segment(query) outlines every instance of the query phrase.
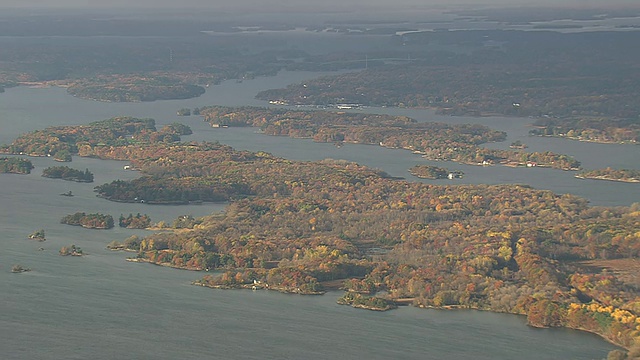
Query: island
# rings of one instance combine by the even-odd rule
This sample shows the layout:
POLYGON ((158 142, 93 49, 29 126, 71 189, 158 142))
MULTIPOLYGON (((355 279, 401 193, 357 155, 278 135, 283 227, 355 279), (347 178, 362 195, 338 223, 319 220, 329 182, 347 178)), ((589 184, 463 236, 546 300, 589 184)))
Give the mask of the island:
POLYGON ((44 177, 79 182, 90 183, 94 181, 94 175, 87 169, 84 171, 74 169, 67 166, 55 166, 53 167, 49 167, 44 169, 42 175, 44 177))
POLYGON ((81 226, 85 228, 94 229, 110 229, 114 227, 114 221, 112 215, 107 215, 96 213, 87 214, 83 212, 77 212, 77 213, 64 216, 61 220, 61 223, 64 224, 76 226, 81 226))
POLYGON ((13 157, 0 157, 0 173, 29 174, 34 167, 30 160, 21 158, 13 157))
POLYGON ((416 165, 408 170, 411 174, 417 177, 427 179, 458 179, 463 177, 464 173, 458 170, 452 171, 445 168, 427 165, 416 165))
POLYGON ((45 230, 44 229, 40 229, 35 231, 29 235, 29 239, 37 240, 38 241, 42 242, 46 240, 45 234, 45 230))
POLYGON ((581 172, 575 176, 576 178, 585 179, 606 180, 632 183, 636 183, 640 182, 640 170, 622 169, 614 169, 607 167, 608 168, 595 170, 581 172))
POLYGON ((337 303, 343 305, 350 305, 356 308, 359 308, 377 311, 385 311, 397 308, 397 305, 393 302, 380 297, 364 295, 359 293, 353 292, 346 292, 343 296, 337 300, 337 303))
POLYGON ((74 96, 87 99, 110 102, 137 102, 161 100, 181 99, 185 99, 197 97, 203 94, 205 90, 202 86, 185 83, 177 77, 169 75, 151 77, 132 74, 127 76, 100 76, 92 78, 87 78, 76 81, 71 81, 68 85, 67 92, 74 96))
POLYGON ((59 255, 62 256, 83 256, 85 255, 82 249, 73 244, 69 246, 63 246, 59 251, 59 255))
POLYGON ((509 147, 512 149, 526 149, 528 146, 520 141, 521 140, 517 140, 513 142, 512 142, 509 147))
POLYGON ((18 264, 12 266, 11 271, 13 273, 21 273, 31 271, 31 269, 18 264))

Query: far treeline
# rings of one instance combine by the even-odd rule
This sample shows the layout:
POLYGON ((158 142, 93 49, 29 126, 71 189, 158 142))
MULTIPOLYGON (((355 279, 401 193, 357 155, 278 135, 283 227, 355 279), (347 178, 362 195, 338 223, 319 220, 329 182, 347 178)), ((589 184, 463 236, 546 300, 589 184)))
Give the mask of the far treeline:
POLYGON ((435 108, 441 114, 481 116, 495 114, 515 116, 540 117, 534 134, 559 136, 599 142, 640 142, 640 103, 636 100, 640 94, 640 75, 636 68, 640 50, 635 48, 627 52, 625 44, 639 41, 640 34, 636 31, 563 33, 551 31, 535 31, 469 30, 463 31, 410 32, 394 38, 404 46, 404 57, 409 59, 402 64, 369 67, 364 71, 328 76, 288 86, 284 89, 265 90, 257 95, 259 99, 307 105, 354 104, 374 106, 423 107, 435 108), (449 46, 465 51, 420 51, 431 45, 449 46))
MULTIPOLYGON (((263 152, 238 151, 216 143, 169 143, 154 140, 154 129, 143 128, 145 136, 130 138, 133 132, 125 129, 140 123, 132 119, 107 122, 118 137, 93 138, 80 145, 69 140, 67 147, 78 149, 78 155, 128 161, 143 174, 140 178, 98 186, 97 191, 107 199, 131 202, 149 198, 161 201, 193 198, 230 200, 226 212, 197 219, 184 217, 174 223, 180 229, 153 234, 142 239, 128 239, 126 248, 137 250, 137 260, 187 269, 220 269, 222 275, 207 274, 197 281, 197 285, 230 287, 259 286, 286 292, 313 294, 324 292, 330 283, 341 282, 345 289, 365 296, 348 295, 343 301, 366 307, 377 307, 401 300, 425 307, 463 307, 526 315, 530 325, 574 328, 591 331, 627 349, 638 344, 640 300, 633 277, 606 268, 626 269, 624 263, 640 256, 640 205, 621 207, 591 207, 584 199, 516 185, 476 185, 440 186, 396 180, 379 171, 344 161, 297 162, 278 158, 263 152)), ((42 139, 36 132, 16 140, 22 148, 39 143, 42 139)), ((46 131, 59 141, 62 134, 79 132, 78 127, 61 127, 46 131)), ((99 134, 106 123, 96 122, 79 133, 99 134)))
MULTIPOLYGON (((257 76, 272 75, 283 69, 315 71, 354 69, 358 72, 340 74, 260 93, 257 98, 296 104, 353 104, 410 107, 431 107, 444 114, 461 115, 500 114, 548 118, 553 123, 541 123, 538 134, 570 137, 592 141, 638 142, 640 105, 636 100, 640 90, 640 77, 636 68, 640 50, 627 44, 638 43, 638 31, 559 32, 555 31, 470 30, 410 31, 398 36, 387 28, 379 27, 346 34, 356 41, 373 33, 389 38, 385 49, 362 52, 337 48, 329 54, 311 54, 301 49, 294 49, 285 42, 265 42, 254 51, 247 53, 242 45, 210 46, 212 38, 194 30, 188 37, 157 37, 151 43, 144 37, 131 39, 125 44, 96 38, 89 44, 81 44, 63 36, 53 39, 49 45, 33 47, 10 43, 4 44, 1 59, 5 70, 0 75, 0 90, 26 82, 48 82, 66 86, 69 92, 77 96, 106 101, 145 101, 200 96, 206 87, 228 79, 250 79, 257 76)), ((67 34, 69 28, 59 29, 56 21, 24 27, 24 23, 9 18, 2 26, 8 35, 22 28, 22 34, 43 31, 49 36, 53 33, 67 34), (55 29, 39 29, 47 24, 55 29)), ((168 30, 165 23, 154 28, 154 35, 168 30)), ((119 35, 123 28, 101 30, 119 35)), ((221 24, 207 24, 212 28, 220 28, 221 24)))

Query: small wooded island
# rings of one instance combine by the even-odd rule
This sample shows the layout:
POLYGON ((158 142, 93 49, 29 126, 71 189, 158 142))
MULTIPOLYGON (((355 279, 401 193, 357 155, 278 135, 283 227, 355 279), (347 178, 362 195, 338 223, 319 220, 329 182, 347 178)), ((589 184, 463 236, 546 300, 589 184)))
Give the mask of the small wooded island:
POLYGON ((13 273, 21 273, 31 271, 31 269, 18 264, 12 266, 11 271, 13 273))
POLYGON ((74 169, 67 166, 56 166, 52 167, 44 168, 42 175, 44 177, 57 179, 61 179, 69 181, 81 182, 90 183, 94 181, 94 175, 87 169, 84 171, 74 169))
MULTIPOLYGON (((155 126, 155 121, 151 119, 141 119, 129 117, 118 117, 110 119, 94 122, 87 125, 51 127, 21 135, 12 144, 0 146, 0 153, 15 154, 25 154, 31 156, 41 156, 66 157, 68 154, 71 161, 71 155, 90 156, 89 152, 96 148, 107 150, 119 147, 123 145, 130 145, 161 142, 168 143, 180 140, 180 135, 191 133, 191 129, 187 126, 182 124, 168 124, 158 131, 155 126)), ((0 158, 12 165, 21 164, 21 169, 34 168, 28 160, 13 158, 0 158)))
POLYGON ((64 216, 61 220, 61 223, 64 224, 76 226, 81 226, 85 228, 96 229, 110 229, 114 227, 114 220, 111 215, 107 215, 96 213, 87 214, 83 212, 77 212, 77 213, 64 216))
POLYGON ((605 180, 614 181, 626 182, 631 183, 636 183, 640 182, 640 170, 620 169, 613 169, 609 167, 608 168, 588 171, 581 172, 575 176, 576 178, 585 179, 605 180))
POLYGON ((458 179, 464 176, 463 172, 458 170, 452 171, 445 168, 427 165, 416 165, 409 170, 410 174, 420 178, 429 179, 458 179))
POLYGON ((35 231, 29 235, 29 239, 37 240, 38 241, 42 242, 46 240, 45 234, 45 230, 44 229, 40 229, 35 231))
POLYGON ((83 256, 85 255, 82 249, 73 244, 69 246, 63 246, 59 251, 59 255, 62 256, 83 256))
POLYGON ((22 158, 12 157, 0 157, 0 173, 29 174, 34 167, 30 160, 22 158))
POLYGON ((521 140, 517 140, 513 142, 512 142, 509 147, 512 149, 526 149, 528 146, 520 141, 521 140))

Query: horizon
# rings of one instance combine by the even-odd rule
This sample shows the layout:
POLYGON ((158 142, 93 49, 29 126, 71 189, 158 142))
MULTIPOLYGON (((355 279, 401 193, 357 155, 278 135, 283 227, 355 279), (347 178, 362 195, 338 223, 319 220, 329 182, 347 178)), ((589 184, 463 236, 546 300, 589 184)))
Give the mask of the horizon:
POLYGON ((15 0, 2 0, 0 4, 0 8, 11 9, 35 9, 104 10, 108 9, 119 10, 155 9, 164 10, 213 10, 217 9, 232 10, 269 10, 276 11, 301 9, 299 10, 313 11, 336 10, 348 8, 360 8, 401 9, 402 7, 426 9, 430 7, 439 8, 462 8, 493 7, 498 6, 512 8, 565 8, 588 9, 604 9, 625 7, 640 8, 640 4, 634 0, 617 0, 603 4, 597 0, 568 0, 562 1, 544 0, 533 4, 526 0, 433 0, 426 2, 415 0, 402 0, 391 2, 384 0, 355 0, 339 1, 331 0, 320 3, 314 2, 302 3, 289 0, 269 0, 265 1, 249 0, 240 0, 232 3, 226 2, 210 2, 202 0, 184 0, 179 3, 166 0, 146 0, 138 1, 134 4, 124 0, 112 0, 108 2, 93 0, 84 1, 78 0, 61 0, 47 1, 29 0, 25 1, 15 0))

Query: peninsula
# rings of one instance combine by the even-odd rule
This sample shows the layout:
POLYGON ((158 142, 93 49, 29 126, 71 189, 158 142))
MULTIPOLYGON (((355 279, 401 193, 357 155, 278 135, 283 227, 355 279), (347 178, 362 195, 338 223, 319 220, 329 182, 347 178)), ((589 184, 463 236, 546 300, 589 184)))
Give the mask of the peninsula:
MULTIPOLYGON (((279 158, 264 152, 238 151, 219 143, 157 141, 168 133, 155 130, 153 120, 118 118, 83 126, 50 128, 45 138, 40 131, 22 136, 5 149, 38 149, 45 140, 76 151, 78 155, 129 161, 142 175, 134 180, 120 180, 96 187, 99 196, 113 201, 150 202, 205 200, 229 200, 226 212, 201 218, 181 217, 163 231, 132 241, 125 247, 137 249, 136 261, 193 270, 220 270, 219 276, 205 275, 194 283, 207 286, 251 287, 257 284, 270 289, 307 294, 321 293, 334 282, 344 281, 344 289, 389 301, 411 298, 416 306, 448 308, 454 306, 526 315, 531 326, 561 326, 591 331, 627 349, 637 341, 638 297, 627 277, 602 269, 618 266, 610 259, 630 259, 640 256, 637 216, 640 207, 592 208, 585 199, 517 185, 478 185, 440 186, 394 179, 383 172, 345 161, 298 162, 279 158), (597 267, 581 260, 597 260, 597 267)), ((357 116, 320 113, 316 116, 335 116, 331 123, 344 122, 344 137, 377 133, 373 125, 358 133, 349 123, 369 121, 357 116)), ((458 127, 461 145, 501 135, 483 127, 458 127)), ((407 119, 380 117, 397 125, 396 141, 420 138, 402 130, 415 125, 424 138, 427 132, 407 119)), ((449 125, 428 124, 430 141, 451 141, 449 125)), ((80 225, 86 218, 101 228, 107 221, 105 215, 76 213, 64 221, 80 225)), ((249 109, 273 129, 307 129, 308 125, 293 128, 283 119, 269 123, 269 111, 249 109)), ((291 113, 287 117, 294 120, 303 115, 313 120, 314 113, 291 113)), ((248 114, 242 109, 224 109, 225 113, 248 114)))

